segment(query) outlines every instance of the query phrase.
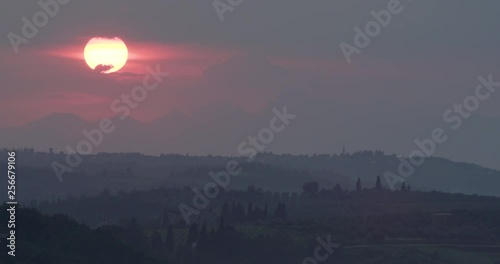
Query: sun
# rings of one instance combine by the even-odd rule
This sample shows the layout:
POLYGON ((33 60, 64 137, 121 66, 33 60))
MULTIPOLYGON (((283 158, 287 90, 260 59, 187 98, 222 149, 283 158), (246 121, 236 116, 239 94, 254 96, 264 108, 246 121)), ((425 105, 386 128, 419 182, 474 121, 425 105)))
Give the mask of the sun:
POLYGON ((118 71, 126 64, 128 57, 128 50, 123 40, 117 37, 113 38, 94 37, 87 43, 84 52, 84 58, 88 66, 92 69, 106 74, 118 71))

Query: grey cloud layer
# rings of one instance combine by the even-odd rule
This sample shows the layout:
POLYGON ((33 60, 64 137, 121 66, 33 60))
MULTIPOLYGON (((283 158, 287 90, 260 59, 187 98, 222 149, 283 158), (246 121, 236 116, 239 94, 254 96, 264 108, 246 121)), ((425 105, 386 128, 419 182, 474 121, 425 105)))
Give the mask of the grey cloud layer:
MULTIPOLYGON (((33 43, 44 44, 52 44, 76 37, 99 35, 122 35, 139 40, 204 44, 218 46, 231 46, 266 53, 284 53, 296 55, 306 55, 325 56, 334 58, 341 57, 337 49, 338 43, 350 38, 354 26, 361 24, 369 19, 369 11, 382 9, 386 4, 385 0, 367 1, 360 0, 320 1, 284 0, 268 2, 248 1, 243 3, 233 12, 227 14, 227 20, 221 24, 210 1, 155 1, 119 0, 103 1, 91 0, 89 1, 72 1, 37 37, 33 43)), ((476 1, 457 1, 449 0, 441 1, 423 0, 410 3, 406 3, 407 10, 390 27, 391 32, 387 32, 374 44, 372 56, 388 56, 393 55, 410 57, 424 50, 426 54, 449 51, 450 41, 454 49, 476 53, 478 47, 493 52, 500 42, 499 36, 495 33, 500 20, 496 13, 500 8, 500 3, 494 0, 476 1)), ((5 36, 9 32, 19 31, 21 26, 21 17, 31 15, 39 8, 35 1, 10 1, 2 4, 2 10, 8 10, 0 19, 0 33, 5 36)), ((2 38, 2 45, 9 46, 7 38, 2 38)))

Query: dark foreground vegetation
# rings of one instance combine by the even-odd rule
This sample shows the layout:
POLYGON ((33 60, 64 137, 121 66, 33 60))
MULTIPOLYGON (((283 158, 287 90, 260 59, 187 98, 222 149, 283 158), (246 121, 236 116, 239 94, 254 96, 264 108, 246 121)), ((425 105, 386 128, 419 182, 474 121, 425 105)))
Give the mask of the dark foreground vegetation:
POLYGON ((97 196, 70 197, 51 201, 34 201, 24 206, 34 208, 19 211, 18 263, 270 263, 390 263, 462 264, 471 263, 500 264, 500 198, 414 191, 406 185, 397 191, 388 191, 378 184, 364 189, 360 181, 357 190, 349 191, 338 185, 331 189, 320 189, 315 181, 302 185, 301 193, 267 192, 250 185, 246 191, 221 191, 219 195, 209 201, 209 205, 195 214, 189 214, 189 224, 179 209, 179 203, 195 209, 192 201, 194 194, 190 188, 158 188, 146 191, 112 193, 107 189, 97 196), (42 216, 38 211, 53 216, 42 216))
MULTIPOLYGON (((500 198, 491 195, 497 194, 500 172, 469 164, 456 163, 438 158, 431 158, 394 191, 389 190, 383 175, 385 170, 397 171, 398 158, 378 152, 360 152, 352 154, 299 156, 263 153, 249 163, 243 158, 213 156, 163 155, 156 157, 130 153, 90 155, 59 183, 50 164, 64 158, 64 154, 36 152, 28 148, 17 152, 20 166, 16 168, 16 194, 21 207, 16 214, 16 257, 1 254, 0 263, 41 264, 149 263, 286 264, 294 263, 397 264, 413 263, 438 264, 500 264, 500 198), (210 176, 210 172, 220 172, 232 159, 241 164, 242 172, 231 177, 224 188, 210 176)), ((6 224, 0 224, 0 234, 7 233, 6 224)), ((8 223, 4 212, 0 217, 0 223, 8 223)), ((3 180, 0 186, 7 189, 3 180)))

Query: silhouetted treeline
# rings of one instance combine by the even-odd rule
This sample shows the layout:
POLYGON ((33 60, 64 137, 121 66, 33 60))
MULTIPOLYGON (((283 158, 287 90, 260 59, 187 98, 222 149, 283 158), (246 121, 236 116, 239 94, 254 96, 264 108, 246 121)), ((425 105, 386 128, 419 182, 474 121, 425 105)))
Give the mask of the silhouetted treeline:
MULTIPOLYGON (((318 182, 320 188, 333 188, 337 183, 345 190, 356 190, 356 183, 359 178, 365 186, 374 186, 376 179, 373 175, 383 175, 387 171, 397 174, 401 159, 394 155, 387 155, 380 151, 362 151, 354 153, 310 155, 297 155, 261 153, 250 163, 243 157, 200 156, 169 154, 157 156, 150 156, 133 153, 100 154, 84 156, 82 164, 63 176, 63 182, 59 182, 52 167, 53 162, 65 163, 66 154, 62 153, 36 152, 32 149, 18 150, 18 170, 25 176, 19 179, 25 191, 20 193, 18 198, 25 200, 64 197, 70 194, 76 196, 83 195, 96 195, 104 186, 116 191, 146 190, 158 186, 181 188, 186 185, 202 185, 207 183, 209 172, 223 170, 230 160, 237 160, 243 168, 242 177, 234 177, 231 181, 231 189, 243 189, 250 185, 259 186, 264 189, 278 191, 301 192, 301 185, 308 181, 318 182)), ((412 190, 436 190, 446 192, 489 195, 500 195, 500 190, 495 187, 500 185, 500 172, 471 164, 452 162, 444 158, 426 158, 424 164, 418 167, 407 180, 406 184, 410 183, 412 190)), ((385 177, 381 177, 381 186, 387 189, 385 177)), ((0 150, 0 156, 5 156, 6 150, 0 150)), ((5 159, 0 159, 0 165, 5 164, 5 159)))

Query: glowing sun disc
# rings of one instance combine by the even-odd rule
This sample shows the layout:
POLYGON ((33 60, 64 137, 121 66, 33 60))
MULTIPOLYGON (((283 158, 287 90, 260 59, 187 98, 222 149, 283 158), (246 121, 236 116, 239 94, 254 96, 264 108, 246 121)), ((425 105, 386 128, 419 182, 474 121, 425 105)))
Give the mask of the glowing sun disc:
POLYGON ((128 57, 128 51, 127 47, 123 41, 119 37, 111 38, 94 37, 87 43, 84 52, 84 58, 87 64, 90 68, 94 70, 99 66, 98 70, 102 73, 110 73, 115 72, 119 70, 126 64, 128 57))

